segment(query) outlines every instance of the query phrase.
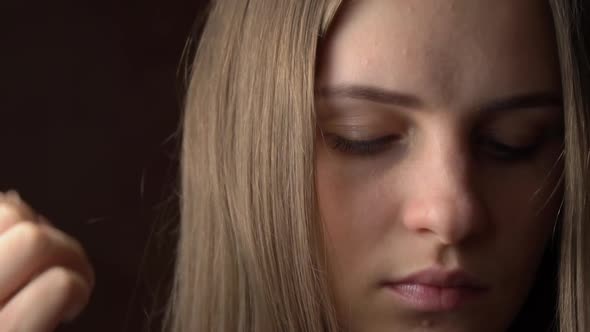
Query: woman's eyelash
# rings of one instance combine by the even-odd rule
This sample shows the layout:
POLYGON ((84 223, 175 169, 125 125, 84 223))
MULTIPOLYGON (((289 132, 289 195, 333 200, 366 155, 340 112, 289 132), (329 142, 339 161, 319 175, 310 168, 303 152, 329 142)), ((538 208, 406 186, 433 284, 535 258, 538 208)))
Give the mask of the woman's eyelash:
POLYGON ((387 149, 391 144, 393 142, 400 138, 395 135, 390 135, 371 140, 351 140, 340 136, 330 135, 329 140, 331 148, 344 153, 359 155, 372 155, 377 154, 387 149))
POLYGON ((500 161, 515 162, 528 160, 534 157, 536 153, 542 145, 543 140, 538 140, 531 144, 524 146, 513 146, 501 143, 492 139, 486 139, 482 139, 478 142, 478 146, 482 146, 485 154, 491 155, 491 157, 500 161))
MULTIPOLYGON (((485 154, 499 161, 508 162, 516 162, 529 160, 534 157, 536 153, 543 144, 543 140, 538 140, 532 144, 524 146, 511 146, 489 138, 480 138, 476 144, 478 150, 482 149, 485 154)), ((399 137, 395 135, 390 135, 370 140, 352 140, 336 135, 328 135, 327 139, 331 148, 340 152, 353 155, 366 156, 375 155, 385 151, 390 147, 393 142, 399 140, 399 137)))

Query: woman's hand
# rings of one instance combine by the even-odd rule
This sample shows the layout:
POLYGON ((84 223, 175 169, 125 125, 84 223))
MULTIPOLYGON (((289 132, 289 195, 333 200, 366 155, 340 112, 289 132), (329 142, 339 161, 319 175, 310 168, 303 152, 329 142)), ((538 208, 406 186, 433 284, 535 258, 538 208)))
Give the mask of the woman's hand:
POLYGON ((0 332, 53 332, 61 322, 71 320, 79 314, 87 303, 94 284, 94 272, 82 247, 78 242, 62 232, 52 227, 43 217, 39 216, 14 192, 0 193, 0 332))

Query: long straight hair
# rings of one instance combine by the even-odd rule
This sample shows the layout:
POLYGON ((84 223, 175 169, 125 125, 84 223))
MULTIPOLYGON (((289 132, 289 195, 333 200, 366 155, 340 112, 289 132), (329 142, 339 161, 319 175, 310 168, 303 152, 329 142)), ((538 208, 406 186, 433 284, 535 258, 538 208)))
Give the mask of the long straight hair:
POLYGON ((560 332, 582 332, 590 329, 590 216, 590 170, 590 65, 587 49, 588 45, 584 37, 586 27, 582 25, 589 17, 584 16, 589 9, 586 0, 551 0, 550 3, 553 13, 561 70, 564 110, 565 140, 565 183, 563 220, 561 226, 561 240, 558 278, 559 282, 558 297, 558 309, 560 332))
POLYGON ((195 57, 185 106, 181 166, 182 185, 180 237, 177 252, 175 283, 166 325, 174 332, 183 331, 321 331, 337 329, 326 282, 321 225, 315 222, 316 200, 315 196, 313 148, 315 136, 314 87, 315 60, 319 38, 324 35, 339 4, 338 0, 279 0, 259 1, 230 0, 213 2, 195 57))
MULTIPOLYGON (((318 47, 340 5, 341 0, 219 0, 212 2, 191 69, 184 114, 181 165, 181 220, 174 283, 164 324, 170 332, 223 331, 257 332, 261 331, 318 332, 339 330, 326 273, 326 258, 322 225, 319 221, 315 185, 314 147, 316 124, 314 105, 314 82, 318 47)), ((590 184, 589 173, 589 68, 581 29, 583 0, 549 0, 554 20, 563 84, 565 135, 564 201, 560 241, 558 304, 559 329, 563 332, 583 332, 589 328, 590 271, 588 211, 590 184)))

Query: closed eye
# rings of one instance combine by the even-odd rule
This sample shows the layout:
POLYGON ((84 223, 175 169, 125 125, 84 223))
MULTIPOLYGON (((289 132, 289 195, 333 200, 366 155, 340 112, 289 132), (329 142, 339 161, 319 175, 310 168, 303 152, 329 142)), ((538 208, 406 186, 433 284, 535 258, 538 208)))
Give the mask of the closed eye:
POLYGON ((331 148, 340 152, 353 155, 367 156, 368 155, 376 155, 388 149, 394 141, 400 140, 398 135, 390 135, 370 140, 351 140, 337 135, 327 134, 326 138, 331 148))
POLYGON ((538 140, 531 144, 520 146, 515 146, 501 143, 501 142, 488 138, 479 139, 478 145, 485 154, 499 161, 510 162, 516 162, 529 160, 533 158, 542 146, 545 140, 542 139, 538 140))

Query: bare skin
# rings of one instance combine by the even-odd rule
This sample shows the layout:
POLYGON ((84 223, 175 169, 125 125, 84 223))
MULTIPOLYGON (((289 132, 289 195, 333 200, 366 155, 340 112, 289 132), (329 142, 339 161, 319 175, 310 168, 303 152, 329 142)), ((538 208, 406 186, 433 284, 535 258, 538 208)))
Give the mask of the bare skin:
POLYGON ((94 285, 94 272, 82 247, 77 241, 55 228, 41 216, 36 214, 15 192, 0 193, 0 329, 5 332, 53 332, 61 322, 70 321, 78 316, 87 303, 94 285))

